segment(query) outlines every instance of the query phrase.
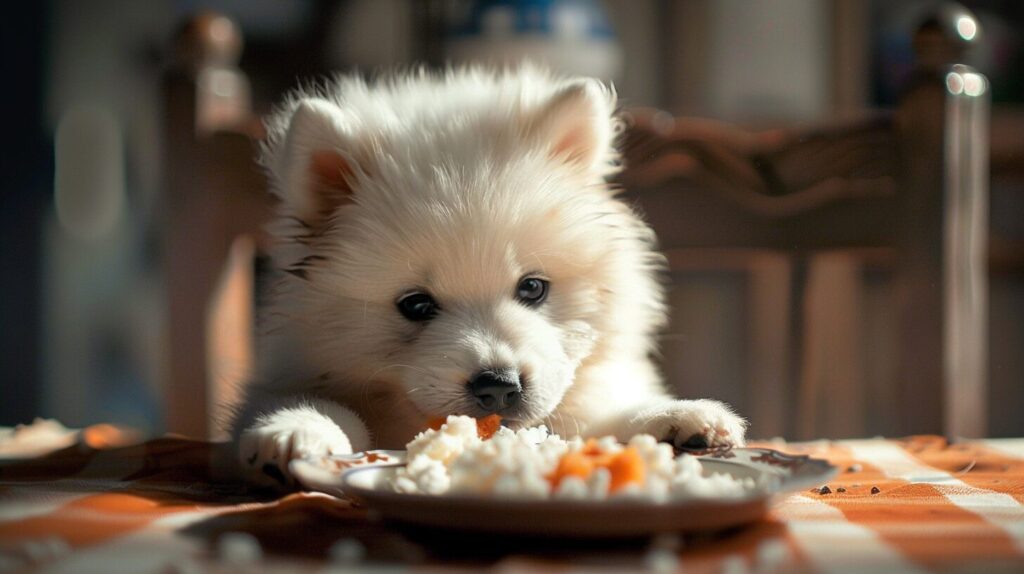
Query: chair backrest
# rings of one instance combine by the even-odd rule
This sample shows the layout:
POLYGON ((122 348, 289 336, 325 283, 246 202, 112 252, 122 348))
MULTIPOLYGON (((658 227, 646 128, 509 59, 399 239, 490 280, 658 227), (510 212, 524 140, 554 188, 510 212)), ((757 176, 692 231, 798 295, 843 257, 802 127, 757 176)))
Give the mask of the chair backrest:
MULTIPOLYGON (((657 231, 678 287, 700 272, 739 272, 747 278, 743 305, 748 333, 734 344, 745 349, 738 396, 758 435, 847 436, 874 433, 942 432, 976 437, 985 433, 986 288, 988 95, 984 76, 957 63, 965 45, 952 23, 937 18, 927 21, 916 33, 917 66, 895 111, 832 124, 751 132, 713 121, 679 118, 651 110, 634 111, 627 135, 622 183, 627 197, 638 203, 657 231), (865 280, 878 273, 889 278, 887 302, 869 318, 865 280), (869 406, 874 406, 873 424, 867 424, 869 406), (875 379, 887 369, 885 385, 875 379)), ((665 346, 665 368, 686 394, 686 374, 702 376, 679 361, 701 336, 696 321, 680 334, 676 324, 665 346)), ((676 315, 686 316, 699 301, 673 298, 676 315)))

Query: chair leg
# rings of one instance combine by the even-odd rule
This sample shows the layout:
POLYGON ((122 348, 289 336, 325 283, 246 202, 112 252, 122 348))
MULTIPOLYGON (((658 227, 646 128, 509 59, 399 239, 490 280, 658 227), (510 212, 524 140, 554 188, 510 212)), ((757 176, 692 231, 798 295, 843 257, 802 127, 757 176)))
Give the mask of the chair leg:
POLYGON ((864 431, 863 361, 861 311, 863 299, 862 271, 860 262, 853 255, 842 253, 828 253, 812 256, 809 261, 806 289, 803 305, 804 325, 798 420, 798 438, 824 437, 833 438, 860 436, 864 431))
POLYGON ((206 319, 206 354, 208 374, 207 403, 209 407, 208 434, 214 440, 226 440, 228 436, 226 426, 228 415, 227 405, 239 404, 241 389, 253 370, 255 350, 255 305, 254 264, 256 253, 255 239, 248 235, 241 235, 232 242, 225 266, 212 292, 206 319))
POLYGON ((786 425, 787 404, 790 393, 790 358, 792 347, 792 260, 786 254, 758 254, 750 265, 748 298, 750 325, 748 340, 750 361, 748 381, 749 413, 752 425, 750 430, 758 437, 786 436, 793 430, 786 425))

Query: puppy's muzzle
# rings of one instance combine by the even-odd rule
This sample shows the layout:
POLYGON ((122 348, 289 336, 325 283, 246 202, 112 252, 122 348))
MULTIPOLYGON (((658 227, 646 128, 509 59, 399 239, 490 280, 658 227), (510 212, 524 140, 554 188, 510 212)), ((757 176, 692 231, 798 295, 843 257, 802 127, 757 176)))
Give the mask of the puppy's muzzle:
POLYGON ((485 411, 494 413, 513 408, 519 404, 522 394, 522 384, 518 373, 510 368, 500 370, 485 370, 478 373, 470 380, 468 385, 469 391, 475 399, 478 406, 485 411))

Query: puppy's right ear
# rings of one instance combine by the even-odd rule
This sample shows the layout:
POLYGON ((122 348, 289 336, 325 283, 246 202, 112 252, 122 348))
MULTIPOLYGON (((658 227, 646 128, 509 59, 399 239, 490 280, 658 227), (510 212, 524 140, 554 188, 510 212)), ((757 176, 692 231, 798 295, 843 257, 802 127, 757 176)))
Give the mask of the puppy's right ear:
POLYGON ((351 148, 352 136, 345 130, 344 115, 337 106, 323 99, 304 99, 298 105, 290 119, 278 168, 280 176, 280 194, 293 215, 314 228, 333 214, 339 206, 349 201, 352 193, 353 166, 349 152, 351 148))

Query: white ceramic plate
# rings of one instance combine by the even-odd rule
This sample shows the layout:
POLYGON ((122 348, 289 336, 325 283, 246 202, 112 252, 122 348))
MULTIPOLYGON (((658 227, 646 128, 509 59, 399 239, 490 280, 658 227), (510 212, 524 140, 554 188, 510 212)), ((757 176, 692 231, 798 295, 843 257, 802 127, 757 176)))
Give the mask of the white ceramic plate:
POLYGON ((378 451, 345 457, 344 463, 325 468, 322 461, 293 461, 290 469, 302 484, 311 489, 349 497, 379 512, 386 519, 407 525, 454 530, 534 536, 611 537, 645 536, 665 532, 715 531, 748 524, 762 518, 777 495, 822 485, 835 475, 838 469, 824 460, 788 455, 770 449, 742 448, 699 456, 705 473, 726 473, 738 478, 752 477, 757 480, 766 474, 779 478, 771 489, 740 499, 715 498, 664 503, 623 500, 599 501, 523 500, 460 496, 439 496, 396 493, 382 487, 386 473, 394 473, 404 460, 403 451, 378 451), (372 456, 374 452, 386 454, 387 460, 372 456))

